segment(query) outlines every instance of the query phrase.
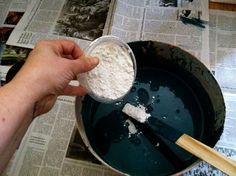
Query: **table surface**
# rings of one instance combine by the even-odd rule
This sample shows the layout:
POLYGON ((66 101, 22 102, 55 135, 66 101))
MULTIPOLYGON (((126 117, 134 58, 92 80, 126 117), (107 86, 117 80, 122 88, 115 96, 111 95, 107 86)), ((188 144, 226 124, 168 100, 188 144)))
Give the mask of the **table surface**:
POLYGON ((225 4, 221 3, 209 2, 209 8, 212 9, 224 10, 229 11, 236 11, 236 4, 225 4))

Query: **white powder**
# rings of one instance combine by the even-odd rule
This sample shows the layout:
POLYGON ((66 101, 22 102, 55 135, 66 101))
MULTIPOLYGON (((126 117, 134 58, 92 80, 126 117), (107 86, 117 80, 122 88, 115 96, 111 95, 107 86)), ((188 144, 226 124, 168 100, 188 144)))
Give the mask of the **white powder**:
MULTIPOLYGON (((99 57, 99 63, 97 67, 90 71, 86 73, 86 81, 87 87, 94 95, 100 99, 107 100, 114 100, 118 99, 122 97, 129 91, 132 86, 135 76, 134 66, 130 56, 127 50, 123 49, 122 47, 115 43, 110 42, 102 43, 96 47, 94 49, 90 54, 92 56, 99 57)), ((82 79, 82 85, 84 82, 82 79)))
POLYGON ((146 113, 145 107, 141 105, 139 105, 136 107, 128 103, 127 103, 122 110, 122 112, 123 112, 129 116, 133 118, 142 123, 144 123, 148 118, 148 117, 152 116, 148 113, 146 113))
POLYGON ((128 124, 129 136, 128 137, 130 138, 132 134, 136 134, 138 131, 133 123, 128 119, 125 121, 125 125, 128 124))

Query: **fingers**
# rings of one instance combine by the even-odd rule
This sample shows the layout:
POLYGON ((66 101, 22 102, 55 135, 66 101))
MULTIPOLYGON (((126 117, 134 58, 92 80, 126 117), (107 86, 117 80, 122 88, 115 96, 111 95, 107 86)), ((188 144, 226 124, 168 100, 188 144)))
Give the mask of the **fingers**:
POLYGON ((80 58, 72 61, 74 62, 70 63, 72 64, 72 68, 74 73, 74 75, 78 75, 79 73, 83 73, 91 70, 98 65, 99 61, 99 59, 95 57, 88 56, 84 57, 86 58, 80 59, 80 58))
POLYGON ((79 46, 80 45, 78 45, 74 42, 70 40, 56 40, 55 45, 58 45, 60 54, 69 55, 70 55, 75 59, 76 59, 83 55, 84 53, 79 46))
POLYGON ((87 90, 83 87, 82 86, 78 86, 68 85, 64 90, 61 95, 74 96, 83 96, 87 94, 87 90))
POLYGON ((62 57, 67 59, 71 60, 75 59, 70 55, 62 55, 62 57))
POLYGON ((44 45, 46 44, 51 46, 55 52, 56 53, 57 53, 61 56, 72 56, 73 59, 76 59, 83 55, 84 53, 80 47, 74 41, 68 40, 60 39, 58 40, 45 40, 38 43, 37 45, 44 45))

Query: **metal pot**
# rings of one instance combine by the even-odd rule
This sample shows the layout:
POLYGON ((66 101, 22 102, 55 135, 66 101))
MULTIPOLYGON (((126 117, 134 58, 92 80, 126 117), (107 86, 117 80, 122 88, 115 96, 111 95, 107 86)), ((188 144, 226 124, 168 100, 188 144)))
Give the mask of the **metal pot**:
POLYGON ((139 41, 130 43, 129 44, 135 55, 138 69, 135 83, 129 94, 120 101, 112 104, 104 104, 97 102, 88 96, 76 98, 76 103, 75 107, 78 125, 81 136, 87 146, 94 156, 104 164, 116 171, 123 174, 130 175, 165 175, 178 174, 182 173, 191 167, 199 161, 198 159, 161 136, 156 139, 149 141, 143 133, 130 134, 127 122, 121 112, 123 107, 127 102, 144 105, 151 114, 179 130, 190 135, 211 147, 213 147, 219 139, 222 133, 225 117, 225 106, 221 90, 219 86, 211 73, 202 63, 189 53, 177 47, 163 43, 151 41, 139 41), (153 143, 157 144, 155 147, 153 143))

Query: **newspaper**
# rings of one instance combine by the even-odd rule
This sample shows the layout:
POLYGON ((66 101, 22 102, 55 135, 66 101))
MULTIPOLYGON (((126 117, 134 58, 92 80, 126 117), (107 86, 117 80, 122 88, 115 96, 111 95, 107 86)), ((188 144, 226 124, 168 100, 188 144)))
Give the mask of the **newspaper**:
MULTIPOLYGON (((236 16, 236 12, 228 12, 224 11, 210 10, 210 68, 215 76, 222 90, 226 106, 226 116, 223 133, 215 148, 215 149, 236 161, 236 131, 235 127, 236 121, 236 115, 235 117, 236 109, 235 110, 236 102, 236 82, 235 78, 236 72, 236 22, 235 24, 236 16)), ((225 175, 225 174, 202 161, 198 166, 186 173, 186 175, 217 175, 221 176, 225 175)))
POLYGON ((210 26, 211 24, 210 33, 210 52, 211 58, 210 62, 211 68, 216 77, 219 81, 220 85, 225 89, 235 92, 236 88, 236 81, 234 77, 236 70, 235 65, 236 67, 236 62, 235 58, 236 54, 236 26, 235 21, 236 19, 235 12, 227 12, 221 13, 221 11, 211 11, 210 16, 211 17, 211 21, 210 26))
POLYGON ((19 20, 23 15, 26 9, 28 2, 28 0, 0 0, 0 7, 1 11, 0 16, 0 26, 10 27, 14 27, 17 23, 19 20))
POLYGON ((196 0, 191 2, 184 0, 179 1, 169 0, 162 0, 158 1, 154 0, 138 1, 127 1, 123 0, 117 2, 116 10, 114 14, 114 19, 113 24, 111 30, 111 34, 119 37, 128 42, 136 40, 155 40, 164 42, 172 44, 180 47, 188 51, 194 55, 202 61, 205 65, 209 66, 209 42, 208 44, 209 34, 208 25, 206 25, 204 29, 191 25, 186 25, 180 20, 180 16, 184 16, 190 18, 198 18, 207 21, 209 20, 208 1, 204 1, 196 0))
POLYGON ((12 45, 29 48, 33 48, 36 42, 42 39, 57 39, 62 38, 74 40, 79 43, 82 48, 86 47, 91 41, 103 35, 108 34, 109 25, 112 18, 110 16, 113 9, 114 2, 113 0, 110 2, 109 0, 99 1, 98 0, 89 2, 84 1, 62 0, 34 0, 34 3, 30 6, 20 22, 12 33, 7 43, 7 44, 12 45))
MULTIPOLYGON (((0 10, 1 8, 0 17, 0 64, 0 84, 5 81, 6 74, 8 71, 13 62, 20 58, 21 60, 22 56, 22 51, 20 48, 11 46, 6 46, 6 43, 11 33, 20 20, 24 14, 28 5, 31 3, 31 0, 0 0, 0 10), (4 57, 3 55, 4 51, 8 56, 6 60, 1 59, 4 57)), ((27 50, 22 49, 25 51, 27 50)))
POLYGON ((198 0, 193 1, 183 0, 137 0, 133 1, 123 0, 111 1, 109 11, 104 10, 110 0, 100 1, 92 5, 83 6, 81 3, 75 3, 71 0, 62 0, 58 1, 52 0, 35 0, 34 3, 12 33, 7 43, 8 44, 22 47, 33 48, 36 42, 42 39, 63 38, 69 38, 75 40, 83 48, 87 46, 94 39, 102 35, 111 34, 119 37, 125 41, 144 40, 157 40, 177 45, 187 50, 199 58, 204 63, 209 67, 209 35, 208 24, 204 29, 191 25, 187 25, 180 21, 180 16, 199 19, 205 21, 209 21, 208 4, 207 0, 202 1, 198 0), (106 20, 105 19, 106 13, 108 13, 106 20))
MULTIPOLYGON (((184 0, 180 1, 170 0, 141 0, 131 1, 125 0, 109 1, 109 9, 105 10, 106 17, 105 22, 97 25, 103 28, 102 33, 91 27, 93 36, 85 32, 89 29, 81 32, 72 29, 66 25, 71 24, 75 16, 79 16, 81 22, 86 22, 93 17, 84 16, 79 12, 77 7, 81 5, 80 3, 72 5, 73 1, 55 0, 34 0, 30 6, 8 41, 8 44, 22 47, 33 48, 35 43, 41 39, 64 38, 75 40, 84 48, 95 38, 101 35, 111 34, 119 37, 128 42, 138 40, 157 40, 173 44, 185 49, 192 53, 197 57, 214 72, 224 92, 224 96, 227 110, 227 116, 223 135, 215 148, 225 154, 233 158, 236 156, 235 144, 236 132, 234 127, 235 121, 233 114, 235 114, 236 94, 233 93, 234 85, 232 79, 227 81, 221 77, 221 68, 226 69, 232 78, 231 73, 227 68, 230 67, 232 72, 235 62, 231 56, 231 64, 227 65, 228 61, 222 62, 223 56, 221 50, 230 54, 234 53, 235 43, 236 39, 231 37, 235 35, 235 24, 229 21, 235 20, 235 13, 230 14, 225 17, 221 11, 217 12, 211 10, 210 17, 210 41, 209 38, 209 29, 207 24, 204 29, 188 24, 188 25, 179 20, 181 13, 185 14, 187 9, 187 14, 196 18, 200 16, 204 21, 208 21, 209 16, 208 5, 208 1, 202 1, 198 0, 192 1, 184 0), (210 53, 212 58, 209 62, 209 40, 211 51, 210 53), (223 23, 227 23, 228 28, 223 28, 223 23), (214 40, 212 36, 214 33, 218 38, 214 40), (70 28, 71 30, 65 32, 64 28, 70 28), (219 56, 222 56, 221 60, 215 59, 219 56), (230 39, 226 34, 232 34, 230 39), (223 47, 224 39, 226 43, 223 47)), ((77 175, 119 175, 97 161, 88 151, 79 135, 76 123, 74 111, 75 105, 75 98, 60 96, 51 111, 34 120, 26 134, 14 156, 11 160, 3 176, 17 176, 32 175, 36 176, 77 175)), ((220 171, 203 162, 185 174, 192 175, 209 174, 214 173, 224 175, 220 171)), ((85 10, 92 6, 87 4, 84 9, 85 10)))
MULTIPOLYGON (((156 40, 176 45, 188 51, 197 57, 207 66, 209 66, 209 35, 208 24, 202 28, 191 25, 184 24, 180 19, 183 17, 189 19, 198 19, 206 22, 209 21, 208 4, 207 0, 202 1, 198 0, 191 1, 187 0, 137 0, 133 1, 121 0, 106 0, 102 1, 96 0, 91 2, 67 0, 31 0, 23 17, 12 32, 7 42, 7 46, 16 46, 26 48, 33 48, 36 42, 43 39, 53 39, 64 38, 73 40, 79 44, 82 49, 86 48, 91 41, 103 35, 111 34, 119 37, 127 42, 139 40, 156 40)), ((1 66, 1 80, 5 82, 5 76, 10 67, 1 66)), ((27 53, 30 52, 26 50, 23 52, 27 53)))

